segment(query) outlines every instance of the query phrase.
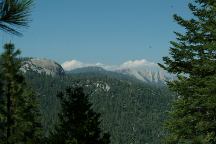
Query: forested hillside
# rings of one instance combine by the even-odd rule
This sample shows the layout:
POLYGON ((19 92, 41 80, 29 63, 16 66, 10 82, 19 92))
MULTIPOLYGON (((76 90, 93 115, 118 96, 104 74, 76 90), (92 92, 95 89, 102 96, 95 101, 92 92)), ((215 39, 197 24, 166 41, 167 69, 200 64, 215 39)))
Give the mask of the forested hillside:
POLYGON ((119 77, 105 73, 80 73, 68 74, 64 76, 52 76, 40 74, 33 72, 27 72, 25 75, 29 84, 39 93, 40 104, 42 113, 42 121, 46 135, 49 135, 49 130, 53 129, 53 126, 57 120, 57 114, 60 108, 58 100, 56 96, 57 92, 68 86, 77 85, 84 86, 86 93, 90 95, 90 99, 93 104, 93 109, 97 112, 101 113, 102 120, 101 127, 105 132, 109 132, 111 135, 111 140, 113 144, 119 143, 120 144, 126 144, 135 143, 139 144, 146 143, 158 144, 162 134, 163 134, 162 123, 166 115, 165 113, 169 106, 168 106, 170 102, 174 97, 165 86, 150 85, 142 82, 124 78, 119 76, 119 77))

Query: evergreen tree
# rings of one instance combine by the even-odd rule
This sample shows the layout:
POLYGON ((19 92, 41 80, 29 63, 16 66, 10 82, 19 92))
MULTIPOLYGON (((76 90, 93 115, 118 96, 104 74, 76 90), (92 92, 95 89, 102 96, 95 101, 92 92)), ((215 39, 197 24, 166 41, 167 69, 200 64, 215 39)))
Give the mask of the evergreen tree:
POLYGON ((40 143, 41 136, 41 132, 40 117, 39 112, 37 108, 36 97, 35 93, 29 89, 25 82, 25 80, 20 70, 21 64, 17 57, 21 53, 17 49, 16 52, 13 44, 9 43, 4 45, 5 50, 1 57, 1 73, 0 73, 3 82, 1 86, 2 86, 3 91, 0 96, 0 143, 4 144, 5 143, 9 144, 22 143, 27 143, 36 144, 40 143))
POLYGON ((216 143, 216 0, 196 0, 192 3, 189 3, 189 8, 194 16, 192 19, 186 20, 180 16, 174 15, 175 21, 181 26, 185 28, 185 33, 175 32, 177 39, 176 41, 171 41, 172 46, 170 49, 171 56, 163 58, 165 65, 159 65, 169 72, 177 75, 178 79, 172 82, 168 82, 169 87, 178 94, 178 96, 169 113, 169 117, 166 123, 166 127, 168 131, 168 135, 166 138, 166 143, 171 143, 175 144, 180 143, 207 144, 211 144, 216 143))
POLYGON ((75 88, 67 88, 65 93, 62 92, 58 94, 58 98, 60 99, 61 104, 62 112, 59 113, 59 123, 56 127, 54 132, 52 132, 50 139, 50 143, 55 144, 77 144, 106 144, 110 143, 110 137, 107 133, 102 136, 101 133, 101 129, 99 128, 100 122, 100 114, 97 113, 92 110, 92 105, 89 101, 88 99, 88 95, 84 94, 83 89, 79 87, 75 88))

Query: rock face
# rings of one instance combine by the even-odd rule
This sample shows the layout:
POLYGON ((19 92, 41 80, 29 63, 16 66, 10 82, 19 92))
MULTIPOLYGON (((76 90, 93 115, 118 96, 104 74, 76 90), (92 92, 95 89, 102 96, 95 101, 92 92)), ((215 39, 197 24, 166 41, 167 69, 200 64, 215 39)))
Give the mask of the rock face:
POLYGON ((33 59, 24 60, 22 63, 21 71, 25 72, 24 73, 28 71, 32 71, 37 72, 43 74, 41 73, 45 73, 45 74, 54 76, 57 75, 64 75, 65 73, 62 67, 56 62, 51 60, 45 59, 31 58, 33 59))

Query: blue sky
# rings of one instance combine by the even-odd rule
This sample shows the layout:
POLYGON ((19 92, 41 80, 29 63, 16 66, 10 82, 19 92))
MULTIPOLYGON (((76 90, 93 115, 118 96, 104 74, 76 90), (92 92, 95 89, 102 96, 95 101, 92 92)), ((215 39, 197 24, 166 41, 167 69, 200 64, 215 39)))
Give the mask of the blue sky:
POLYGON ((172 18, 172 14, 176 13, 184 17, 188 18, 190 13, 187 7, 188 0, 60 0, 36 0, 34 8, 31 17, 32 21, 29 28, 24 30, 23 31, 24 36, 20 38, 3 33, 2 34, 1 39, 2 45, 5 41, 12 40, 15 44, 17 48, 21 49, 23 56, 27 56, 53 59, 60 63, 65 61, 74 59, 88 63, 93 63, 100 62, 106 64, 120 64, 127 60, 146 59, 150 61, 158 62, 162 62, 162 56, 168 56, 169 41, 175 39, 174 31, 182 31, 183 29, 176 24, 172 18))

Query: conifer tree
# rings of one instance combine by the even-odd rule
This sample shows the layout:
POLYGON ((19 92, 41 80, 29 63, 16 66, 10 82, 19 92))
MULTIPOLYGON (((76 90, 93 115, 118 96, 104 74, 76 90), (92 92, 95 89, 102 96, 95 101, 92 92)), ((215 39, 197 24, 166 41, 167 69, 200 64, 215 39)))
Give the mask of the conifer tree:
POLYGON ((55 144, 105 144, 109 144, 110 142, 110 137, 108 133, 105 133, 102 137, 102 133, 100 127, 99 129, 100 121, 100 114, 97 113, 92 110, 92 104, 89 102, 88 97, 83 91, 83 89, 79 87, 75 87, 77 88, 67 88, 65 93, 61 92, 58 94, 58 98, 60 99, 62 111, 59 114, 59 123, 56 127, 54 133, 53 131, 50 137, 50 143, 55 144))
POLYGON ((171 41, 172 46, 170 49, 170 57, 165 57, 163 58, 165 65, 158 64, 169 72, 177 75, 178 79, 172 82, 168 82, 169 87, 176 92, 178 96, 169 113, 169 117, 166 123, 166 127, 168 131, 168 135, 166 138, 165 143, 169 143, 176 144, 181 143, 204 144, 211 144, 216 143, 216 0, 196 0, 192 3, 189 3, 189 7, 194 17, 188 20, 174 14, 174 18, 177 23, 185 29, 185 33, 175 32, 177 39, 176 41, 171 41))
POLYGON ((37 108, 36 96, 34 92, 30 90, 28 86, 26 85, 24 77, 20 71, 21 63, 17 57, 20 53, 20 51, 15 49, 14 45, 10 43, 4 45, 5 50, 1 57, 1 74, 0 72, 2 83, 2 89, 3 91, 0 96, 0 143, 4 144, 27 143, 36 144, 40 143, 41 136, 42 132, 40 121, 40 117, 39 112, 37 108))

